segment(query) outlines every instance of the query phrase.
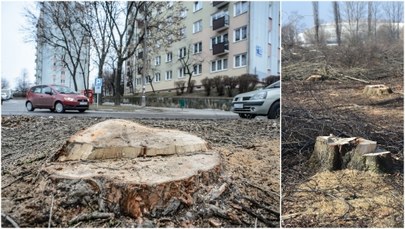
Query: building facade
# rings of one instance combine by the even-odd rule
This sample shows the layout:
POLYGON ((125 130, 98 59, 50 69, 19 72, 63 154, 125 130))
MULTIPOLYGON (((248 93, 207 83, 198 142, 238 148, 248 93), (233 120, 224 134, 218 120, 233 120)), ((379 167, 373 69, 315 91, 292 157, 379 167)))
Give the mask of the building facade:
MULTIPOLYGON (((59 37, 63 37, 60 30, 53 22, 53 15, 50 15, 52 7, 59 7, 55 5, 52 6, 47 2, 42 3, 37 29, 36 60, 36 65, 35 84, 52 84, 68 86, 72 89, 75 89, 74 81, 71 72, 75 68, 75 74, 77 89, 78 92, 89 88, 89 72, 90 50, 90 40, 84 36, 83 32, 78 25, 75 30, 75 38, 69 38, 71 45, 70 53, 69 55, 64 47, 68 46, 59 37), (80 47, 74 47, 73 39, 79 40, 84 39, 83 45, 80 47), (79 55, 79 60, 72 63, 70 56, 74 59, 79 55)), ((81 11, 79 10, 74 10, 81 6, 79 4, 66 2, 76 13, 81 11)))
MULTIPOLYGON (((218 1, 191 1, 189 2, 172 2, 172 4, 183 4, 186 10, 182 14, 184 27, 182 28, 184 35, 181 40, 173 43, 168 47, 161 47, 162 51, 155 55, 147 57, 149 65, 146 75, 151 78, 154 90, 161 91, 174 90, 176 81, 188 81, 188 76, 180 58, 190 58, 193 71, 192 79, 197 87, 201 86, 201 80, 207 77, 224 76, 236 77, 245 74, 255 74, 261 79, 271 75, 280 75, 280 2, 256 1, 249 2, 245 1, 236 2, 218 1)), ((126 62, 126 75, 133 74, 134 93, 142 91, 143 72, 135 70, 142 66, 140 59, 144 56, 136 55, 126 62)), ((152 85, 146 81, 146 91, 152 91, 152 85)), ((125 94, 131 91, 126 87, 125 94)))

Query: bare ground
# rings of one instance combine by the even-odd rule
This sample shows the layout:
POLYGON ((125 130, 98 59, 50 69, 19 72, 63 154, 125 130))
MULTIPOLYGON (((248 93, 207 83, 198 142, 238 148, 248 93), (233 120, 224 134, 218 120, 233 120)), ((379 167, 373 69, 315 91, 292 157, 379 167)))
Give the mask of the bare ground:
MULTIPOLYGON (((365 83, 347 79, 329 80, 310 82, 302 80, 296 80, 283 82, 282 113, 282 227, 403 227, 403 94, 403 76, 386 78, 382 80, 370 80, 370 84, 385 84, 391 87, 395 93, 384 96, 374 96, 370 97, 362 93, 365 83), (331 172, 318 173, 317 168, 310 167, 307 162, 313 150, 316 137, 331 134, 344 137, 361 137, 372 140, 377 141, 378 145, 392 152, 395 161, 392 174, 374 174, 366 172, 347 170, 331 172)), ((301 66, 305 70, 305 63, 301 66)))
POLYGON ((2 194, 2 227, 12 227, 11 220, 21 227, 96 227, 254 227, 279 227, 279 201, 280 173, 279 160, 280 156, 279 145, 279 123, 272 120, 263 119, 245 120, 220 120, 216 121, 194 120, 132 120, 153 127, 177 129, 195 134, 209 142, 213 149, 221 153, 223 165, 223 171, 217 183, 201 187, 193 196, 193 205, 189 207, 181 205, 174 211, 161 218, 146 217, 136 220, 126 216, 112 212, 99 213, 92 204, 79 200, 68 205, 63 200, 63 196, 51 196, 52 186, 40 172, 41 167, 45 165, 72 134, 91 125, 106 120, 102 118, 54 117, 2 116, 1 148, 2 170, 1 178, 2 194), (227 188, 218 198, 207 202, 203 195, 223 185, 227 188))

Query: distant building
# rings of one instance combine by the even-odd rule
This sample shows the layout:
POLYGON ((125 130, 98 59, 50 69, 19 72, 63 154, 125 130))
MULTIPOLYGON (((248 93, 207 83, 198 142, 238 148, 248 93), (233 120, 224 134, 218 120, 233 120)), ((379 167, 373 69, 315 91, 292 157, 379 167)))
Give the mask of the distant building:
MULTIPOLYGON (((184 38, 177 42, 172 43, 169 47, 162 47, 160 53, 154 56, 148 56, 150 63, 148 75, 153 78, 153 86, 156 91, 175 89, 174 83, 180 80, 187 81, 188 77, 185 73, 179 58, 187 53, 187 49, 191 47, 191 55, 198 55, 203 61, 194 65, 195 73, 192 78, 197 86, 201 86, 201 80, 207 77, 211 78, 221 75, 233 77, 248 73, 258 75, 259 80, 271 75, 280 75, 280 3, 265 1, 241 1, 237 2, 219 1, 193 1, 181 2, 169 1, 169 4, 183 4, 187 9, 182 16, 184 24, 184 38)), ((142 55, 136 55, 126 62, 126 75, 133 75, 133 84, 136 92, 140 92, 142 88, 142 70, 140 72, 142 55)), ((152 91, 151 86, 147 82, 145 91, 152 91)), ((138 54, 142 54, 142 46, 140 46, 138 54)), ((125 93, 129 93, 128 87, 125 87, 125 93)))
MULTIPOLYGON (((50 44, 43 39, 42 34, 48 29, 55 34, 60 35, 50 19, 50 15, 47 15, 46 10, 44 10, 45 5, 42 5, 38 25, 44 25, 42 26, 37 26, 36 64, 35 84, 51 84, 64 85, 69 87, 75 89, 72 75, 71 75, 67 65, 73 66, 71 61, 70 61, 65 49, 60 47, 56 47, 50 44)), ((89 39, 82 48, 80 56, 80 61, 84 69, 77 67, 76 78, 78 92, 80 92, 89 86, 89 71, 90 49, 89 39)), ((75 7, 75 12, 80 14, 80 3, 70 2, 70 7, 75 7)), ((84 36, 80 29, 76 29, 76 33, 75 36, 80 37, 84 36)), ((41 4, 50 4, 48 1, 41 4)), ((56 42, 55 38, 52 42, 56 42)), ((74 50, 72 50, 74 56, 74 50)))

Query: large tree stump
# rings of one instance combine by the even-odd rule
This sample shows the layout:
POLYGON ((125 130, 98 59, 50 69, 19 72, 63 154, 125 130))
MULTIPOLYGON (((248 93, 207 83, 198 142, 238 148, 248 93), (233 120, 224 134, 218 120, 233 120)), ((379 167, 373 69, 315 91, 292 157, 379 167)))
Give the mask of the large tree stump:
POLYGON ((377 147, 377 142, 355 137, 349 138, 341 138, 333 136, 318 136, 315 145, 314 150, 309 161, 311 166, 315 168, 319 168, 320 171, 331 171, 345 169, 354 169, 364 171, 371 171, 379 173, 390 171, 392 163, 391 153, 377 147))
POLYGON ((193 204, 192 194, 203 184, 208 185, 216 181, 220 174, 220 157, 218 153, 209 150, 205 141, 195 136, 176 130, 165 130, 146 127, 126 120, 109 120, 97 124, 71 137, 50 164, 43 169, 43 173, 54 183, 59 193, 64 191, 66 199, 62 201, 64 205, 75 206, 85 200, 86 204, 96 203, 100 212, 106 211, 129 215, 136 218, 148 215, 157 217, 173 214, 183 205, 188 206, 193 204))
POLYGON ((368 85, 363 89, 363 93, 370 96, 376 96, 387 95, 393 93, 392 89, 389 87, 385 85, 368 85))

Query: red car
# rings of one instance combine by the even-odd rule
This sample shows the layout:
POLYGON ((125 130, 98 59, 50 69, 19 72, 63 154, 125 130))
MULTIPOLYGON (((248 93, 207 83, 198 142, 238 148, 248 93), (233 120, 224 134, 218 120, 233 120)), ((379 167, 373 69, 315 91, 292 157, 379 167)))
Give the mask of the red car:
POLYGON ((79 112, 83 112, 89 108, 89 102, 87 97, 76 92, 68 87, 64 86, 54 85, 40 85, 31 87, 27 92, 26 97, 26 107, 28 111, 33 111, 37 108, 44 109, 49 109, 56 112, 61 113, 67 110, 78 110, 79 112))

